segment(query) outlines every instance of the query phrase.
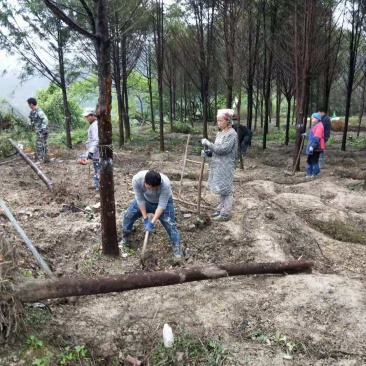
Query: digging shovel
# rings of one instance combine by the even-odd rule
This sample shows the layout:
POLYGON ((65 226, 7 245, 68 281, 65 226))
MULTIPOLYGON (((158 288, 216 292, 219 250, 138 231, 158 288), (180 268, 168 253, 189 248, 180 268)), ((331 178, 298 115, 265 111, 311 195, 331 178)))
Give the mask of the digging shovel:
POLYGON ((146 231, 142 250, 140 258, 140 263, 144 269, 145 266, 145 254, 148 241, 149 235, 149 231, 146 231))

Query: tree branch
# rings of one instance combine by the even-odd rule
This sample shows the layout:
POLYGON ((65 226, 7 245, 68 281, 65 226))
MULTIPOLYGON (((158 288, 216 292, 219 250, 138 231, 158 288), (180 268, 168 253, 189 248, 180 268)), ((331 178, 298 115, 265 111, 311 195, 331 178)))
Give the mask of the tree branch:
POLYGON ((81 34, 93 40, 97 39, 96 35, 88 31, 80 26, 67 16, 63 11, 59 9, 57 5, 55 5, 53 1, 49 0, 42 0, 45 4, 55 15, 57 17, 60 19, 72 29, 81 34))

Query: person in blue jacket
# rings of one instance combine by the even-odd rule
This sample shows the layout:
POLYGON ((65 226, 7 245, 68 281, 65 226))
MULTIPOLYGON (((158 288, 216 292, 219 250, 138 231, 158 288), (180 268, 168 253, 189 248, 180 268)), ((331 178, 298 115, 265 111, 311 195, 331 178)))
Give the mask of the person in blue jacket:
POLYGON ((306 174, 306 178, 318 177, 320 173, 319 160, 320 153, 324 150, 325 145, 324 138, 324 127, 321 121, 322 117, 319 113, 313 113, 311 119, 312 126, 308 137, 308 141, 306 149, 306 154, 308 155, 307 162, 306 174))

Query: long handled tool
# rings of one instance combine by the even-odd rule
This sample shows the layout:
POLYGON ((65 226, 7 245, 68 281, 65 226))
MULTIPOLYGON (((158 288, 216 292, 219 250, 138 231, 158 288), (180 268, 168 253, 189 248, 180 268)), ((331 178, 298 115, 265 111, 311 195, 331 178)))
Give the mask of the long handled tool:
POLYGON ((293 176, 295 173, 296 168, 299 162, 300 156, 301 156, 304 144, 304 138, 302 138, 299 151, 297 157, 295 164, 293 167, 293 169, 290 173, 287 169, 284 171, 285 175, 289 175, 293 176))
POLYGON ((142 250, 140 258, 140 263, 144 269, 145 266, 145 254, 148 241, 149 235, 149 231, 146 231, 142 250))
POLYGON ((304 143, 305 138, 302 138, 302 139, 298 155, 296 161, 296 162, 293 168, 292 175, 296 174, 295 173, 295 171, 299 162, 301 154, 303 149, 304 143))

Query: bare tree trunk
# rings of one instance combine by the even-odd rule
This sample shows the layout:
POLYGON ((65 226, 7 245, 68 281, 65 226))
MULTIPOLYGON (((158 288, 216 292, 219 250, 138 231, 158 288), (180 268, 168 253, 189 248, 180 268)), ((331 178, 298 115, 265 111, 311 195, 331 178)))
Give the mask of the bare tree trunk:
POLYGON ((100 186, 101 208, 102 249, 104 254, 119 256, 119 251, 117 237, 117 232, 115 214, 115 203, 114 190, 113 167, 112 133, 111 114, 111 86, 112 82, 110 68, 110 41, 107 16, 107 11, 105 2, 101 0, 95 4, 96 32, 99 36, 95 42, 97 56, 98 66, 99 102, 99 113, 100 117, 99 126, 99 132, 100 170, 100 186))
POLYGON ((366 87, 366 74, 365 72, 364 77, 362 88, 361 103, 359 115, 359 122, 358 126, 357 137, 359 137, 362 121, 363 116, 365 107, 366 87))
MULTIPOLYGON (((60 79, 62 93, 64 110, 65 121, 66 143, 67 147, 72 150, 71 129, 71 116, 67 95, 67 91, 65 75, 64 60, 63 48, 62 43, 58 48, 59 65, 60 79)), ((59 34, 63 30, 58 29, 59 34)), ((61 36, 62 35, 59 35, 59 40, 61 36)))
POLYGON ((163 29, 163 0, 156 1, 156 18, 154 24, 154 37, 156 53, 157 66, 158 82, 159 104, 159 118, 160 116, 159 125, 160 129, 159 133, 160 137, 160 150, 162 153, 165 149, 164 142, 164 128, 163 93, 163 60, 164 62, 163 37, 164 32, 163 29))
POLYGON ((352 0, 352 11, 351 9, 352 14, 350 39, 349 50, 349 61, 348 80, 347 85, 346 104, 345 121, 343 133, 341 150, 344 151, 346 150, 347 135, 348 129, 349 119, 351 107, 351 99, 353 91, 353 87, 355 75, 357 59, 357 53, 359 48, 360 40, 362 32, 364 25, 364 19, 366 12, 366 7, 363 0, 352 0))
POLYGON ((148 76, 148 80, 149 100, 150 104, 151 122, 153 131, 155 131, 156 127, 155 126, 155 121, 154 110, 153 101, 152 82, 152 74, 151 55, 151 46, 149 42, 148 55, 148 73, 147 71, 148 76))
POLYGON ((94 12, 89 9, 85 1, 83 5, 89 19, 92 29, 92 33, 85 29, 70 18, 51 0, 43 0, 46 5, 58 18, 62 20, 70 27, 82 35, 91 39, 94 43, 97 58, 98 68, 99 100, 98 99, 100 120, 98 126, 99 140, 100 162, 100 187, 101 211, 102 250, 104 254, 115 255, 119 255, 115 214, 115 208, 113 168, 112 132, 111 115, 111 87, 112 81, 110 69, 110 43, 109 28, 106 4, 105 0, 96 0, 93 2, 94 12))
POLYGON ((279 130, 280 128, 280 123, 281 105, 281 92, 278 81, 277 83, 277 87, 276 102, 276 126, 279 130))
POLYGON ((291 110, 291 97, 288 97, 287 100, 287 109, 286 124, 285 141, 285 145, 288 146, 289 140, 289 130, 290 126, 291 110))
POLYGON ((129 107, 128 88, 127 81, 128 77, 127 72, 127 54, 126 37, 122 35, 122 41, 121 43, 122 47, 121 51, 122 57, 122 93, 124 112, 124 132, 125 130, 124 136, 126 140, 130 140, 131 138, 131 130, 129 116, 129 107))
MULTIPOLYGON (((113 44, 113 55, 112 59, 113 61, 114 79, 117 99, 118 111, 119 140, 119 148, 123 147, 125 142, 124 127, 124 119, 125 111, 123 98, 123 94, 121 86, 121 78, 120 55, 120 42, 116 40, 113 44)), ((115 32, 115 37, 119 37, 118 27, 116 27, 115 32)), ((118 13, 115 13, 115 20, 117 24, 118 18, 118 13)))

